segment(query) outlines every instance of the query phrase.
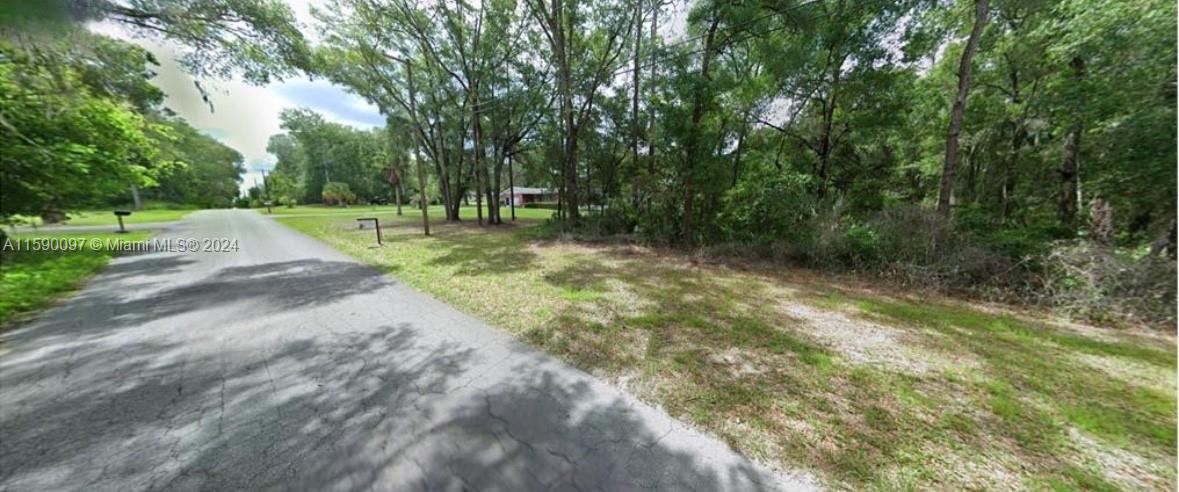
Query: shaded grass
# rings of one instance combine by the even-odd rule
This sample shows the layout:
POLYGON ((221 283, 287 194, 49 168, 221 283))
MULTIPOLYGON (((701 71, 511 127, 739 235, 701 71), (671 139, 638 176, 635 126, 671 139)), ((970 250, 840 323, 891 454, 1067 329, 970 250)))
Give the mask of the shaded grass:
POLYGON ((73 290, 81 283, 108 263, 118 253, 105 250, 105 240, 112 239, 135 241, 145 239, 151 235, 146 232, 133 232, 125 234, 105 233, 29 233, 10 236, 8 240, 11 245, 26 239, 49 238, 66 238, 84 240, 95 238, 102 240, 103 247, 96 251, 87 245, 80 251, 0 251, 0 330, 17 320, 47 306, 57 299, 73 290))
POLYGON ((1149 341, 1107 332, 1095 335, 1009 315, 997 315, 932 300, 912 301, 836 288, 828 280, 810 281, 786 271, 694 265, 678 254, 629 247, 591 246, 534 240, 527 230, 436 224, 434 237, 421 237, 412 218, 391 219, 384 248, 373 248, 371 231, 357 231, 347 218, 289 217, 281 222, 324 240, 350 254, 393 273, 407 283, 486 320, 592 373, 615 380, 639 397, 713 433, 748 455, 785 468, 805 467, 834 486, 886 490, 1024 487, 1042 489, 1175 488, 1175 341, 1149 341), (856 361, 817 335, 827 327, 783 313, 782 302, 803 302, 815 309, 844 313, 895 328, 908 343, 928 352, 961 356, 964 363, 923 373, 856 361), (1114 451, 1130 453, 1147 464, 1130 471, 1134 482, 1089 455, 1114 451), (1139 380, 1107 372, 1086 362, 1091 358, 1153 376, 1139 380), (1094 438, 1099 449, 1089 449, 1070 438, 1070 428, 1094 438))

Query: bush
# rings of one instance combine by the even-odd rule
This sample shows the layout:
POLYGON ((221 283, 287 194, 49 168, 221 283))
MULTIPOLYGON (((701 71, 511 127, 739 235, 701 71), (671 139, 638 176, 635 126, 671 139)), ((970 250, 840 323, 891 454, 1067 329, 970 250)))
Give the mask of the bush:
POLYGON ((1070 314, 1100 322, 1123 319, 1156 324, 1172 328, 1176 320, 1176 260, 1149 256, 1139 259, 1087 241, 1075 240, 1060 243, 1042 259, 1043 268, 1036 278, 1040 281, 1033 287, 1040 302, 1070 314))
POLYGON ((810 180, 808 176, 797 174, 784 174, 777 172, 751 172, 723 196, 721 207, 720 226, 725 239, 732 241, 753 242, 776 238, 785 238, 798 233, 804 223, 815 214, 810 205, 812 201, 808 194, 810 180))
POLYGON ((521 204, 521 208, 545 209, 558 210, 558 202, 530 202, 530 203, 521 204))
POLYGON ((819 212, 802 227, 805 232, 776 240, 768 252, 777 260, 801 261, 823 269, 852 271, 888 278, 902 284, 972 295, 990 299, 1036 303, 1070 315, 1101 323, 1122 320, 1172 327, 1176 319, 1176 260, 1148 256, 1140 258, 1080 239, 1053 242, 1045 238, 1060 234, 1050 228, 1019 231, 990 231, 987 235, 964 233, 950 226, 933 210, 916 207, 894 208, 881 212, 863 223, 845 218, 839 202, 819 212))
POLYGON ((321 195, 325 205, 347 205, 356 202, 356 195, 350 189, 349 184, 342 182, 329 182, 324 185, 321 195))

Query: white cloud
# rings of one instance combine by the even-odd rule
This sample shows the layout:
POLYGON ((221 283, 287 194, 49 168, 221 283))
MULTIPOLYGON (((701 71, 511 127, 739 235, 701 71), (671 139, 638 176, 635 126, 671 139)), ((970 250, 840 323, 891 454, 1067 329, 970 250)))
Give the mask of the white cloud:
MULTIPOLYGON (((279 114, 284 108, 307 107, 322 113, 327 120, 368 129, 382 120, 376 108, 365 101, 322 79, 312 80, 306 77, 298 77, 261 87, 248 84, 240 80, 201 80, 200 84, 207 91, 212 107, 203 101, 192 77, 179 65, 176 46, 158 39, 134 36, 120 25, 107 22, 88 25, 91 31, 133 42, 152 52, 160 63, 152 82, 166 93, 165 105, 200 130, 242 153, 248 171, 242 182, 243 190, 261 181, 258 170, 272 166, 275 158, 265 151, 270 136, 281 132, 279 114)), ((306 31, 311 31, 310 5, 318 0, 295 0, 290 2, 297 18, 306 31)))

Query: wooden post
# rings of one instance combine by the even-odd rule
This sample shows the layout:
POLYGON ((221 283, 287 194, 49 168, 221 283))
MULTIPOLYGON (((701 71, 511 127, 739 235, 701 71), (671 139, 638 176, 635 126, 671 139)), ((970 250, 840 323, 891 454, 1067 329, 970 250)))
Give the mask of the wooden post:
POLYGON ((123 217, 131 215, 131 211, 121 210, 114 211, 114 215, 116 215, 119 225, 119 229, 116 233, 124 233, 129 232, 125 230, 124 224, 123 217))
POLYGON ((383 241, 379 223, 379 219, 375 217, 370 217, 366 218, 357 218, 356 220, 360 228, 363 229, 363 225, 364 221, 373 221, 376 232, 377 238, 378 246, 383 245, 383 241))

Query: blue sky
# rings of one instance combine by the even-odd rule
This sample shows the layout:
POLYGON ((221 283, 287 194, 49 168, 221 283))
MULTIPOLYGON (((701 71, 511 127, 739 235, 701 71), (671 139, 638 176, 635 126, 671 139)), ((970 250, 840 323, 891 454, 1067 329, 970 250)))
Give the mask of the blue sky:
POLYGON ((345 93, 338 87, 322 81, 301 81, 276 86, 274 90, 278 95, 290 101, 296 101, 319 112, 332 115, 336 119, 352 122, 358 125, 373 126, 384 126, 384 118, 372 107, 365 104, 361 105, 353 95, 345 93))

